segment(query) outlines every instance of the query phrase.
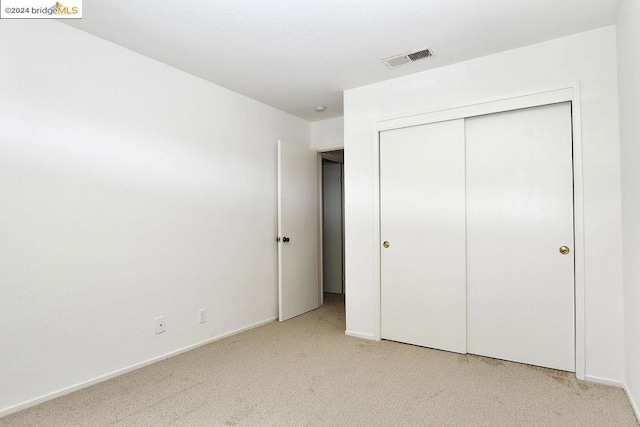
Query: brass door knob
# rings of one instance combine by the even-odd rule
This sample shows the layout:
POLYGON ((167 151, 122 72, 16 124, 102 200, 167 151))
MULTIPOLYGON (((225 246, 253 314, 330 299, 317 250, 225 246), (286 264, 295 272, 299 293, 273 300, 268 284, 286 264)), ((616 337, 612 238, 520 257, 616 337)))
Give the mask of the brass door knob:
POLYGON ((384 248, 389 248, 390 244, 388 241, 384 241, 383 244, 384 248))
POLYGON ((559 251, 562 255, 566 255, 569 254, 570 250, 570 248, 566 246, 561 246, 559 250, 559 251))

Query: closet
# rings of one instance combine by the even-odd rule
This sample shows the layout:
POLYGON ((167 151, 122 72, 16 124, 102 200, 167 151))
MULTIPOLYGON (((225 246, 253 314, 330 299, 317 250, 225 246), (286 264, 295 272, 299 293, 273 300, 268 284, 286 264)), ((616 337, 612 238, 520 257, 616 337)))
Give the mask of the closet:
POLYGON ((380 132, 381 314, 381 338, 461 353, 469 353, 569 371, 575 371, 573 223, 573 192, 571 102, 542 106, 380 132))

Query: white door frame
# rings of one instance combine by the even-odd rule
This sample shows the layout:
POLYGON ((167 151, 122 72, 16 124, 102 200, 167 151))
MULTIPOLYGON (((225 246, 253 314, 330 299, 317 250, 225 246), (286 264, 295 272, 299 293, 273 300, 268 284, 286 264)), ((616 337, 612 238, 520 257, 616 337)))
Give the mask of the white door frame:
POLYGON ((318 237, 319 247, 318 251, 319 275, 319 284, 318 291, 319 305, 324 306, 324 297, 323 286, 324 276, 323 271, 324 267, 323 262, 324 262, 323 253, 323 232, 324 223, 323 212, 324 208, 323 203, 323 180, 322 159, 321 152, 318 152, 317 156, 318 184, 318 237))
POLYGON ((586 371, 585 314, 585 272, 583 185, 583 171, 581 125, 581 106, 579 81, 554 87, 448 106, 424 109, 408 113, 401 113, 375 120, 372 138, 373 150, 373 166, 374 224, 373 235, 375 244, 374 255, 374 302, 375 306, 374 335, 376 340, 381 340, 381 271, 380 216, 380 156, 379 133, 383 131, 438 122, 564 102, 572 102, 573 162, 574 197, 575 309, 575 374, 578 379, 584 380, 586 371))

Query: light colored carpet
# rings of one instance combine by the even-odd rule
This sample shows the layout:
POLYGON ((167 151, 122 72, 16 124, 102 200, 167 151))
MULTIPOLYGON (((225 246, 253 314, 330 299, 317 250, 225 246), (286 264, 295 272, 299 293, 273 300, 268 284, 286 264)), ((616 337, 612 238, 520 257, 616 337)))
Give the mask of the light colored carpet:
POLYGON ((638 426, 623 390, 577 381, 573 374, 481 357, 454 354, 386 341, 372 342, 344 336, 344 308, 341 297, 328 295, 323 308, 283 323, 275 322, 203 347, 1 419, 2 426, 169 426, 258 425, 280 426, 323 425, 520 426, 638 426))

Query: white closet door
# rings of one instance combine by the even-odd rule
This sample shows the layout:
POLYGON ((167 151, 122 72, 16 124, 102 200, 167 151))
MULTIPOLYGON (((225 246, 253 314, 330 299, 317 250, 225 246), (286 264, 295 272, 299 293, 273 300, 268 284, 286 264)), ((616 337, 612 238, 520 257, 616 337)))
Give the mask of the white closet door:
POLYGON ((466 119, 467 248, 468 352, 481 355, 570 371, 574 371, 574 282, 571 105, 564 103, 466 119), (571 248, 569 254, 563 255, 559 250, 563 245, 571 248))
POLYGON ((382 338, 423 346, 464 353, 466 349, 465 241, 464 120, 451 121, 381 132, 380 139, 381 260, 381 314, 382 338), (389 242, 388 249, 383 246, 384 240, 389 242))

